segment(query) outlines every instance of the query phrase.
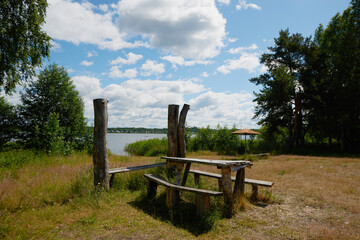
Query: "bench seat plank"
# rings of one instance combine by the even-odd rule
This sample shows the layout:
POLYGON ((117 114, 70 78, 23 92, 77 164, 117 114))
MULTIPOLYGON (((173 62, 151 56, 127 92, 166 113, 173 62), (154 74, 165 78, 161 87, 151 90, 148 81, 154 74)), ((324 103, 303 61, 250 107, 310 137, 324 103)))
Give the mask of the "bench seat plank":
POLYGON ((164 163, 159 163, 146 165, 138 166, 125 167, 109 169, 109 174, 113 174, 127 172, 133 171, 142 170, 150 168, 165 166, 166 166, 166 162, 162 162, 164 163))
POLYGON ((198 194, 210 195, 215 196, 220 196, 224 193, 221 192, 209 190, 201 189, 194 188, 177 185, 171 183, 156 176, 152 174, 144 174, 145 177, 152 180, 153 181, 170 188, 180 191, 185 191, 192 192, 198 194))
MULTIPOLYGON (((275 183, 272 182, 259 180, 245 178, 245 183, 250 184, 255 184, 260 186, 269 187, 273 187, 271 186, 275 183)), ((220 179, 222 178, 221 174, 218 174, 204 171, 198 170, 191 170, 188 172, 195 174, 197 174, 209 177, 220 179)), ((232 181, 235 181, 235 176, 232 176, 232 181)))

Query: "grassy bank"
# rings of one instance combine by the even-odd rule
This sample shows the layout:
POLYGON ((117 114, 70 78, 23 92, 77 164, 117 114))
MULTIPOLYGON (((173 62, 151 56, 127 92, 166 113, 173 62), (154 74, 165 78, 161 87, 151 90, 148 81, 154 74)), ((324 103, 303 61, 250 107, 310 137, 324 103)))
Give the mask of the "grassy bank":
MULTIPOLYGON (((251 178, 274 181, 275 185, 270 193, 261 188, 262 196, 270 196, 271 202, 248 203, 245 211, 239 211, 230 219, 223 218, 216 209, 222 203, 221 199, 213 199, 213 211, 208 219, 188 219, 194 212, 193 196, 183 196, 179 211, 171 219, 165 205, 164 188, 159 187, 158 197, 152 202, 143 197, 146 190, 146 182, 142 176, 143 172, 135 172, 116 176, 114 186, 109 192, 103 192, 92 189, 92 157, 85 154, 76 154, 66 157, 51 157, 21 152, 20 157, 31 156, 17 164, 3 164, 0 169, 0 239, 7 239, 134 239, 267 239, 360 239, 360 209, 360 184, 360 158, 333 158, 290 156, 273 156, 266 159, 255 160, 252 168, 246 170, 246 177, 251 178), (206 226, 201 228, 199 222, 206 226)), ((157 157, 121 157, 113 155, 109 157, 111 167, 117 167, 151 163, 159 161, 157 157)), ((188 155, 192 157, 214 159, 237 158, 229 156, 222 156, 204 151, 201 155, 188 155)), ((202 179, 203 188, 216 188, 216 181, 202 179)), ((207 166, 193 165, 194 168, 210 171, 217 170, 207 166)), ((6 161, 10 153, 0 153, 0 163, 6 161)), ((156 169, 156 173, 166 178, 165 169, 156 169)), ((191 175, 188 184, 192 184, 193 179, 191 175)), ((16 159, 16 153, 12 153, 12 158, 16 159)))

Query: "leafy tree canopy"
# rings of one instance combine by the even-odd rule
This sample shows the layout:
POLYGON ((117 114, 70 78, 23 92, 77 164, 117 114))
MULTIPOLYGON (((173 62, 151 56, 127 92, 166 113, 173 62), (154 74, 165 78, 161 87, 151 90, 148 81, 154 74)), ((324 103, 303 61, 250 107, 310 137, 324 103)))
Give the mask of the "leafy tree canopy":
POLYGON ((17 115, 14 106, 13 106, 6 101, 4 97, 0 97, 0 149, 2 148, 4 144, 11 140, 13 138, 14 138, 18 128, 17 125, 17 115))
POLYGON ((81 148, 83 147, 86 130, 86 122, 83 115, 84 111, 84 107, 83 102, 71 80, 65 68, 53 64, 44 69, 40 74, 37 80, 30 83, 21 96, 22 104, 20 108, 23 121, 24 130, 21 132, 25 135, 21 138, 34 147, 39 148, 43 147, 38 145, 39 141, 36 140, 38 136, 48 136, 54 139, 61 137, 65 143, 71 146, 71 148, 81 148), (49 134, 54 130, 58 135, 49 134), (49 132, 41 132, 46 130, 49 132))
POLYGON ((40 28, 45 20, 47 4, 47 0, 1 0, 0 3, 0 91, 5 90, 6 93, 10 93, 14 89, 16 84, 22 81, 26 81, 35 75, 35 69, 42 64, 42 57, 49 57, 50 47, 50 37, 40 28))

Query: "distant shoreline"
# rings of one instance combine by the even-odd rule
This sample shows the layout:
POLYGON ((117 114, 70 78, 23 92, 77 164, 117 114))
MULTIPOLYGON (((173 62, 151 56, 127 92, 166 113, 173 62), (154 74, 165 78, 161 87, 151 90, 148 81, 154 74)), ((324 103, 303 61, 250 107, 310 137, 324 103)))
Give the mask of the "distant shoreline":
MULTIPOLYGON (((167 128, 108 128, 108 133, 129 133, 146 134, 167 134, 167 128)), ((198 132, 198 128, 196 127, 191 127, 187 129, 192 133, 194 133, 198 132)))

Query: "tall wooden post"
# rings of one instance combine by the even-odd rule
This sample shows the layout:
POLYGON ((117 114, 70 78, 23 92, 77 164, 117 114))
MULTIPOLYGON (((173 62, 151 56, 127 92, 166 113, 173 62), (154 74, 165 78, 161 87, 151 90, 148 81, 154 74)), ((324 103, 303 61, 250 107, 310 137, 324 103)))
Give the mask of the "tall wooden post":
POLYGON ((186 104, 184 104, 180 114, 178 126, 178 140, 179 156, 185 158, 186 156, 186 151, 185 134, 185 126, 187 113, 190 108, 190 105, 186 104))
POLYGON ((179 105, 176 105, 172 104, 168 106, 168 152, 167 156, 171 157, 175 157, 179 156, 178 141, 178 121, 179 109, 179 105))
POLYGON ((232 184, 231 173, 231 169, 227 167, 223 167, 221 170, 222 176, 222 183, 224 199, 225 205, 226 217, 231 217, 233 213, 233 199, 232 184))
POLYGON ((107 108, 107 99, 93 99, 94 111, 94 130, 93 153, 94 177, 94 183, 95 187, 99 186, 109 190, 109 167, 108 158, 107 135, 108 117, 107 108))
MULTIPOLYGON (((189 105, 185 104, 182 110, 179 118, 179 105, 172 104, 168 106, 168 152, 167 156, 172 157, 185 157, 186 153, 185 136, 185 122, 187 113, 189 109, 189 105)), ((182 182, 181 180, 182 176, 181 175, 183 168, 184 164, 182 163, 168 162, 167 168, 174 168, 174 178, 175 184, 180 185, 184 185, 186 180, 190 165, 187 167, 186 176, 185 174, 182 182)), ((170 209, 174 208, 177 203, 179 199, 179 191, 171 189, 168 189, 167 196, 167 204, 170 209)))

